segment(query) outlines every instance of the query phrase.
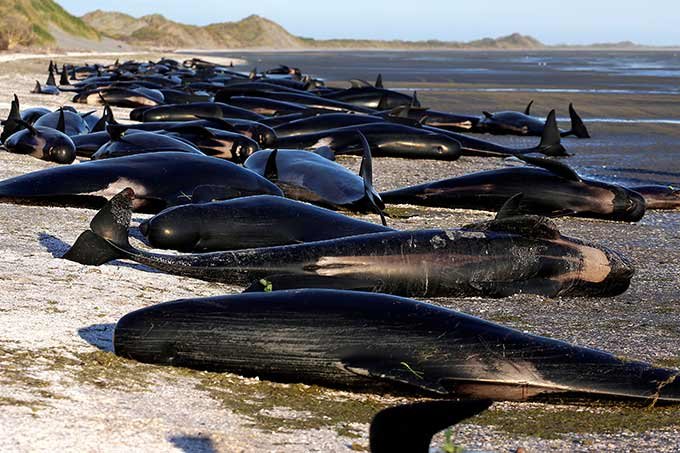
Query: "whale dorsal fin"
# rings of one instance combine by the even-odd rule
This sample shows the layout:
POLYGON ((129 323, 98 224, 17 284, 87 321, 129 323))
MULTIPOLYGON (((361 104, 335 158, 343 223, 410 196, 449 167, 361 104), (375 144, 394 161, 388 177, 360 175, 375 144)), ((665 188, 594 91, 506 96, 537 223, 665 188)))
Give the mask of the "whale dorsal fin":
POLYGON ((548 115, 545 122, 543 131, 540 142, 537 148, 537 151, 550 156, 563 156, 568 155, 561 143, 560 132, 557 125, 555 110, 551 110, 548 115))
POLYGON ((499 210, 495 216, 495 220, 500 220, 504 218, 513 217, 517 216, 522 215, 520 208, 521 202, 524 196, 524 193, 517 193, 508 199, 499 210))
POLYGON ((333 150, 328 146, 322 146, 317 148, 312 151, 313 153, 332 161, 335 161, 335 154, 333 150))
POLYGON ((51 86, 57 86, 53 70, 50 70, 49 73, 46 83, 46 85, 51 86))
POLYGON ((106 101, 100 93, 100 98, 104 104, 104 108, 103 115, 95 125, 92 130, 92 132, 98 132, 106 130, 107 124, 117 124, 112 110, 110 106, 106 101))
POLYGON ((71 85, 69 80, 68 73, 66 66, 67 65, 63 65, 59 83, 59 85, 64 86, 71 85))
POLYGON ((19 120, 21 119, 19 103, 18 97, 14 94, 14 100, 11 101, 11 106, 10 111, 6 120, 1 123, 5 124, 5 122, 6 122, 14 120, 14 121, 19 120))
POLYGON ((590 138, 590 135, 585 125, 582 120, 578 114, 575 110, 571 102, 569 105, 569 111, 571 123, 571 133, 575 135, 578 138, 590 138))
POLYGON ((462 230, 470 231, 489 232, 499 232, 519 235, 531 238, 556 239, 560 238, 561 236, 556 224, 550 219, 544 216, 530 215, 518 215, 514 216, 471 224, 464 226, 462 230))
POLYGON ((278 171, 276 161, 277 156, 278 152, 278 149, 274 149, 269 155, 266 163, 264 172, 264 176, 267 180, 274 181, 278 180, 278 171))
POLYGON ((206 116, 198 115, 193 115, 198 119, 212 122, 220 126, 220 129, 227 131, 234 132, 238 132, 234 124, 228 121, 223 118, 206 116))
POLYGON ((487 111, 484 111, 482 112, 485 117, 489 119, 492 119, 493 118, 493 114, 487 111))
POLYGON ((190 134, 194 134, 201 137, 207 137, 214 138, 215 134, 211 130, 206 127, 198 125, 192 125, 178 124, 165 129, 169 132, 175 132, 180 134, 185 133, 190 134))
POLYGON ((29 130, 30 134, 34 136, 38 134, 38 130, 31 124, 26 121, 21 119, 17 119, 16 121, 24 127, 29 130))
POLYGON ((417 91, 414 91, 413 94, 412 98, 411 107, 417 108, 421 108, 421 104, 417 96, 417 91))
POLYGON ((118 141, 122 139, 128 129, 126 126, 118 124, 106 124, 106 130, 109 136, 111 141, 118 141))
POLYGON ((56 129, 61 132, 64 133, 66 132, 65 119, 65 114, 63 109, 60 109, 59 118, 56 129))
POLYGON ((376 108, 376 110, 380 111, 384 111, 387 110, 388 102, 388 94, 386 93, 382 95, 376 108))
POLYGON ((384 88, 383 84, 383 80, 382 75, 383 74, 379 73, 376 80, 375 85, 374 83, 375 88, 380 88, 380 89, 384 88))
POLYGON ((371 84, 365 80, 361 79, 351 79, 350 82, 352 88, 366 88, 371 87, 371 84))
POLYGON ((556 160, 544 158, 534 157, 523 155, 516 155, 517 158, 531 165, 545 169, 556 175, 568 180, 579 182, 582 181, 581 177, 569 166, 556 160))
POLYGON ((369 202, 380 217, 383 225, 387 226, 386 220, 383 211, 385 206, 380 196, 375 190, 373 186, 372 169, 372 157, 369 144, 363 133, 357 132, 363 147, 363 153, 359 175, 363 179, 365 195, 369 202))
POLYGON ((42 88, 40 82, 36 80, 36 84, 34 90, 31 92, 35 94, 40 94, 42 90, 42 88))
POLYGON ((526 107, 524 111, 524 114, 527 115, 531 115, 530 111, 531 111, 532 104, 534 103, 534 100, 531 100, 526 107))

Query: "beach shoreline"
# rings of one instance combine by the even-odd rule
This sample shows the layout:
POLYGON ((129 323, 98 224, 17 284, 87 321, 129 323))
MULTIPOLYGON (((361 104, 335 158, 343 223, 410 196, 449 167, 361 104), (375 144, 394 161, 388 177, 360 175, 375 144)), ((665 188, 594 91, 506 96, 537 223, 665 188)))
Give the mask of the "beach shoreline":
MULTIPOLYGON (((167 275, 122 260, 94 268, 58 259, 87 227, 96 210, 0 204, 0 376, 0 425, 5 436, 0 437, 0 448, 6 451, 224 451, 344 452, 368 449, 368 422, 377 409, 408 400, 390 395, 362 395, 302 385, 276 384, 254 378, 146 365, 120 359, 111 353, 113 325, 123 314, 156 303, 182 298, 239 293, 243 288, 167 275)), ((615 298, 548 298, 520 295, 502 299, 438 298, 429 301, 521 330, 613 352, 619 356, 676 368, 680 367, 680 334, 680 211, 650 212, 639 223, 631 224, 572 218, 556 219, 561 233, 611 247, 631 258, 637 270, 630 290, 615 298)), ((621 404, 564 401, 545 403, 497 403, 483 416, 452 428, 455 444, 476 451, 600 451, 642 450, 673 451, 680 449, 680 410, 676 407, 647 409, 621 404)), ((564 161, 584 174, 624 181, 649 179, 665 182, 680 181, 680 172, 673 170, 680 148, 680 128, 671 124, 592 124, 592 140, 565 139, 564 144, 573 155, 564 161), (630 155, 649 155, 631 162, 630 155)), ((563 111, 572 100, 584 118, 601 116, 636 117, 673 117, 678 96, 547 92, 534 94, 536 115, 545 115, 554 105, 563 111)), ((374 186, 380 190, 518 164, 509 160, 466 158, 451 162, 374 158, 374 186)), ((17 93, 23 107, 72 105, 70 92, 55 96, 30 94, 36 79, 45 79, 47 55, 34 59, 9 60, 0 70, 0 118, 6 118, 12 94, 17 93)), ((435 109, 475 113, 485 109, 525 106, 527 92, 421 92, 421 102, 435 109)), ((453 228, 494 217, 488 212, 402 206, 387 221, 398 229, 453 228)), ((34 158, 0 152, 0 180, 54 165, 34 158)), ((537 137, 481 137, 512 146, 535 146, 537 137)), ((388 79, 387 85, 418 89, 428 83, 388 79)), ((341 156, 339 162, 358 173, 359 158, 341 156)), ((115 115, 123 121, 130 110, 115 108, 115 115)), ((379 223, 377 215, 364 215, 358 218, 379 223)), ((134 214, 135 225, 149 216, 134 214)), ((440 433, 432 446, 443 444, 440 433)), ((136 55, 160 57, 164 53, 136 55)), ((464 86, 485 87, 482 83, 464 86)))

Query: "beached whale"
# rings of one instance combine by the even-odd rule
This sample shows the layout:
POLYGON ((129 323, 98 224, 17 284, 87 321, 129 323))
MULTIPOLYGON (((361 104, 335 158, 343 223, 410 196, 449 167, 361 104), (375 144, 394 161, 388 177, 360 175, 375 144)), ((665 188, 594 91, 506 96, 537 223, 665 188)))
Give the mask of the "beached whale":
POLYGON ((461 153, 465 155, 503 157, 520 154, 537 153, 554 156, 563 156, 567 155, 565 150, 561 143, 554 112, 548 115, 540 142, 537 146, 524 148, 516 148, 500 145, 467 135, 454 132, 450 129, 444 129, 410 119, 406 114, 388 114, 372 115, 361 115, 341 113, 326 114, 298 117, 292 117, 291 120, 274 125, 275 132, 283 143, 296 143, 295 137, 300 136, 303 140, 306 136, 321 135, 326 131, 353 126, 372 124, 385 124, 387 121, 416 129, 421 129, 425 133, 433 133, 447 136, 459 142, 461 147, 461 153))
POLYGON ((342 237, 389 231, 393 229, 384 226, 352 218, 327 209, 277 196, 265 195, 258 195, 217 202, 196 203, 169 208, 140 224, 139 229, 153 248, 171 249, 187 252, 206 252, 264 247, 320 241, 342 237))
POLYGON ((76 149, 72 140, 65 134, 59 130, 54 129, 47 127, 34 126, 21 120, 18 121, 26 128, 12 134, 5 140, 4 145, 7 151, 18 154, 27 154, 40 159, 61 164, 70 164, 76 159, 76 149))
POLYGON ((283 191, 286 197, 334 209, 341 209, 360 212, 374 211, 380 215, 384 224, 385 221, 383 214, 384 204, 373 187, 372 176, 372 161, 370 148, 364 136, 359 135, 364 149, 359 176, 353 173, 335 162, 333 152, 324 148, 320 148, 314 152, 295 150, 265 150, 255 153, 246 160, 244 166, 273 182, 283 191), (323 156, 324 152, 330 156, 323 156))
MULTIPOLYGON (((530 115, 530 109, 533 102, 532 100, 523 113, 514 111, 504 111, 491 113, 487 112, 483 112, 484 116, 476 125, 476 130, 493 134, 504 134, 540 136, 543 132, 543 122, 539 119, 530 115)), ((567 131, 559 131, 562 137, 573 135, 579 138, 590 138, 590 135, 585 125, 571 103, 569 105, 569 111, 571 122, 571 129, 567 131)))
POLYGON ((363 144, 359 138, 359 131, 367 139, 374 157, 395 157, 423 159, 456 160, 461 156, 461 147, 459 142, 445 135, 422 129, 399 124, 383 122, 348 126, 302 135, 283 137, 277 139, 278 148, 301 149, 314 149, 324 146, 331 148, 336 154, 361 154, 363 150, 363 144))
POLYGON ((642 195, 645 201, 646 208, 655 210, 660 209, 669 210, 676 209, 680 209, 680 189, 670 185, 648 185, 644 186, 636 186, 630 187, 630 189, 642 195))
POLYGON ((56 83, 53 71, 50 68, 48 79, 44 85, 37 81, 35 86, 31 93, 38 94, 59 95, 60 91, 56 83))
POLYGON ((88 265, 98 265, 120 258, 129 259, 169 273, 242 286, 252 285, 251 290, 275 290, 305 287, 318 287, 367 290, 407 296, 469 296, 502 297, 521 292, 549 296, 612 296, 620 294, 628 288, 634 269, 625 258, 609 249, 562 236, 552 222, 545 218, 533 216, 509 217, 472 225, 456 230, 428 230, 376 233, 294 245, 201 254, 171 255, 152 253, 135 248, 127 241, 134 195, 133 189, 124 190, 103 207, 65 255, 65 259, 88 265))
POLYGON ((200 102, 186 104, 164 105, 148 108, 140 108, 130 111, 130 120, 145 122, 170 121, 189 121, 204 118, 240 118, 255 121, 259 121, 265 117, 247 109, 216 102, 200 102))
POLYGON ((353 87, 346 89, 323 94, 324 97, 361 107, 377 110, 387 110, 404 105, 411 105, 414 101, 412 97, 406 94, 384 88, 382 81, 382 77, 379 75, 374 87, 362 80, 355 80, 351 81, 353 87))
POLYGON ((297 382, 370 392, 407 393, 449 398, 457 397, 502 400, 524 400, 539 396, 642 399, 651 402, 680 402, 680 371, 655 366, 605 352, 523 332, 442 307, 414 300, 382 294, 318 289, 298 290, 178 300, 143 308, 123 316, 115 327, 113 343, 116 355, 144 362, 231 373, 282 382, 297 382))
POLYGON ((552 216, 562 216, 566 215, 624 221, 638 221, 644 216, 646 203, 643 197, 633 190, 614 184, 582 178, 567 165, 555 160, 525 156, 516 156, 533 166, 513 167, 474 173, 462 176, 397 189, 381 193, 381 197, 386 204, 409 204, 440 207, 496 211, 512 197, 519 193, 523 194, 518 210, 525 214, 552 216))
POLYGON ((40 204, 97 208, 102 207, 108 199, 126 187, 135 187, 137 194, 133 208, 139 211, 156 213, 168 207, 192 202, 191 196, 196 189, 209 188, 220 188, 221 199, 260 194, 283 195, 275 185, 251 171, 227 161, 197 154, 174 152, 157 152, 81 163, 36 171, 0 182, 0 201, 27 204, 40 204))
POLYGON ((161 152, 181 152, 200 155, 205 155, 199 149, 186 141, 152 132, 142 131, 134 131, 128 135, 127 127, 116 124, 110 124, 106 127, 106 131, 109 137, 109 141, 100 146, 96 152, 90 157, 94 160, 101 159, 117 158, 139 154, 161 152))

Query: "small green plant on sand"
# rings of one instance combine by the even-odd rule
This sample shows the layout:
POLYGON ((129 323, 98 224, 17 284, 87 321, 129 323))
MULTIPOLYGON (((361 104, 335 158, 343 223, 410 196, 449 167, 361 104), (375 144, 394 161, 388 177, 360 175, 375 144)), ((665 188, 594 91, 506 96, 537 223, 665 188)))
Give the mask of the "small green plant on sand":
POLYGON ((444 432, 445 439, 443 444, 441 445, 440 449, 446 453, 461 453, 465 450, 460 446, 456 445, 453 441, 453 431, 449 426, 444 432))

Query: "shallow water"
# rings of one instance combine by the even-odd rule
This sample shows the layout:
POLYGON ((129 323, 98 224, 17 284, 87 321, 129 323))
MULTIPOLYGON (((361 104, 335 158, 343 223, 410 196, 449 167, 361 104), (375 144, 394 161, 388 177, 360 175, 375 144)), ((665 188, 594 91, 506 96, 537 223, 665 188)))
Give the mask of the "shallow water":
MULTIPOLYGON (((583 174, 625 184, 680 184, 680 115, 675 107, 680 101, 680 85, 676 82, 680 71, 680 54, 673 52, 574 52, 566 51, 538 52, 404 51, 345 51, 339 52, 320 51, 316 52, 256 52, 239 55, 248 60, 250 67, 267 68, 282 64, 300 67, 305 72, 323 78, 333 85, 342 85, 341 81, 355 78, 373 81, 380 72, 387 86, 406 91, 417 91, 423 105, 440 110, 479 116, 482 111, 522 110, 530 99, 537 99, 531 112, 540 118, 551 108, 557 108, 560 127, 570 129, 566 108, 572 100, 591 131, 592 140, 565 139, 564 143, 570 153, 575 154, 566 161, 583 174), (667 170, 663 173, 654 172, 660 168, 667 170)), ((538 139, 534 137, 509 137, 485 135, 480 138, 519 147, 534 145, 538 139)))
MULTIPOLYGON (((299 66, 306 72, 330 80, 347 80, 355 78, 373 81, 379 71, 387 81, 446 83, 483 83, 493 87, 512 85, 535 88, 540 87, 580 89, 606 89, 662 91, 669 90, 677 92, 676 78, 680 75, 680 53, 669 51, 639 52, 631 51, 485 51, 316 51, 303 53, 287 52, 250 52, 238 55, 248 60, 250 65, 265 68, 283 64, 299 66)), ((204 55, 228 56, 218 52, 204 55)))

